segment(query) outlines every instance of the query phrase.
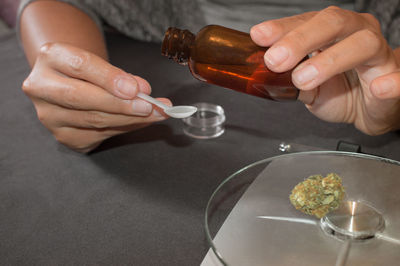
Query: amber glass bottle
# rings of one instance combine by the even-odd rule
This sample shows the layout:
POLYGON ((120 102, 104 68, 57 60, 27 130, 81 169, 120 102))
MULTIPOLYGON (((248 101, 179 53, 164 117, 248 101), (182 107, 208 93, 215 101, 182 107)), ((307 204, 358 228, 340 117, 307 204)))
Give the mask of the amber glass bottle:
POLYGON ((276 73, 269 70, 265 65, 263 58, 267 48, 258 46, 252 41, 249 34, 220 26, 214 25, 210 25, 203 28, 195 35, 187 30, 182 30, 172 27, 167 30, 162 45, 162 54, 172 59, 180 64, 188 65, 193 76, 200 80, 213 84, 249 94, 269 99, 281 101, 286 100, 296 100, 299 92, 295 87, 291 81, 291 71, 280 73, 276 73))

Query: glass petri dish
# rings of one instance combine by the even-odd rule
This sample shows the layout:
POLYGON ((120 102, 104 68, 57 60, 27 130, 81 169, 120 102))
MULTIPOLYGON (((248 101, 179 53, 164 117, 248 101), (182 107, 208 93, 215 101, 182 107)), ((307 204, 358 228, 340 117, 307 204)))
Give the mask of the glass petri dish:
POLYGON ((183 123, 183 130, 185 134, 193 138, 200 139, 210 139, 215 138, 220 136, 224 133, 225 129, 224 125, 226 119, 225 115, 224 110, 221 106, 210 103, 201 102, 199 103, 191 104, 198 109, 196 113, 189 117, 182 119, 183 123))
POLYGON ((396 265, 400 259, 400 192, 400 162, 384 158, 356 153, 328 151, 313 151, 280 155, 256 162, 241 169, 230 176, 219 185, 210 198, 205 212, 205 230, 210 249, 201 266, 228 265, 232 266, 255 265, 396 265), (309 176, 315 174, 327 174, 333 172, 341 176, 346 192, 346 197, 339 209, 320 219, 304 214, 290 205, 289 196, 294 186, 309 176))

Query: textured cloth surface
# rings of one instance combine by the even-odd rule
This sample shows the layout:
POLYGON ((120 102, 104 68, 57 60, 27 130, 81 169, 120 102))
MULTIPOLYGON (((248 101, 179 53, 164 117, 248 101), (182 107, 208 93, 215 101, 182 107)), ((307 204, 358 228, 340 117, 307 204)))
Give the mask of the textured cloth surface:
POLYGON ((372 14, 380 21, 382 31, 388 42, 393 48, 400 47, 400 0, 357 0, 357 4, 356 7, 360 12, 364 12, 372 14))
MULTIPOLYGON (((80 9, 85 12, 100 25, 100 20, 128 36, 141 40, 150 41, 160 41, 168 26, 185 27, 194 31, 205 24, 202 12, 199 12, 200 9, 197 1, 189 0, 149 0, 145 1, 135 0, 120 0, 116 1, 100 0, 61 0, 61 1, 72 5, 80 9), (196 9, 196 12, 191 11, 196 9)), ((18 19, 26 5, 37 0, 22 0, 18 12, 18 19)))
POLYGON ((231 28, 237 29, 249 33, 250 27, 266 20, 277 19, 307 12, 320 10, 332 5, 338 6, 345 9, 354 10, 354 0, 285 0, 284 3, 279 0, 254 0, 250 1, 238 0, 199 0, 199 2, 207 24, 213 24, 222 25, 231 28))
POLYGON ((8 26, 10 27, 14 27, 16 22, 17 11, 20 1, 21 0, 0 0, 0 19, 3 19, 8 26))
MULTIPOLYGON (((162 0, 150 0, 144 1, 134 0, 60 0, 74 5, 88 13, 96 21, 102 20, 128 36, 141 40, 152 41, 160 41, 166 29, 171 26, 183 28, 196 32, 206 24, 217 24, 248 32, 250 27, 265 20, 280 18, 314 10, 320 10, 331 5, 335 5, 347 9, 370 13, 376 16, 381 23, 384 36, 392 47, 400 47, 400 0, 331 0, 327 1, 313 0, 288 0, 282 5, 282 1, 272 0, 255 0, 250 2, 241 0, 162 0)), ((22 0, 19 14, 28 3, 36 0, 22 0)))
POLYGON ((300 102, 284 103, 273 102, 205 84, 194 79, 186 67, 180 66, 160 55, 160 45, 137 41, 118 35, 107 35, 111 63, 127 71, 145 77, 152 85, 154 97, 168 96, 175 104, 191 104, 197 102, 209 102, 221 105, 227 114, 226 132, 218 138, 209 140, 195 140, 182 134, 182 122, 177 119, 170 119, 141 130, 110 139, 103 144, 93 153, 87 156, 75 153, 58 144, 37 119, 33 105, 20 88, 22 82, 29 72, 29 67, 13 33, 0 38, 0 75, 2 96, 0 102, 0 258, 2 265, 128 265, 148 266, 171 265, 178 266, 199 265, 208 249, 204 231, 204 214, 208 199, 219 184, 235 171, 253 162, 279 154, 278 147, 281 141, 319 147, 334 150, 339 139, 360 144, 364 152, 376 154, 399 160, 400 134, 395 132, 375 137, 365 136, 350 125, 326 123, 312 116, 300 102))

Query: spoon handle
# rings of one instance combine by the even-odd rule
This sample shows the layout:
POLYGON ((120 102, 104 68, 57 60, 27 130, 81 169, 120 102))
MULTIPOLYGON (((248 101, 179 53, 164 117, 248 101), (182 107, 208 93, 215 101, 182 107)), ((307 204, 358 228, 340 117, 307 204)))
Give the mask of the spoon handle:
POLYGON ((142 99, 147 101, 163 109, 164 110, 170 108, 170 107, 150 96, 141 92, 138 92, 137 95, 137 97, 142 98, 142 99))

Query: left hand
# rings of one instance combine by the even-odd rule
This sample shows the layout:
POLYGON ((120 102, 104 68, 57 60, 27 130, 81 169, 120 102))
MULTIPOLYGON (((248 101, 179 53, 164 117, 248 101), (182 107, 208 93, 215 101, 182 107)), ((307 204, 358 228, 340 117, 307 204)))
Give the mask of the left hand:
MULTIPOLYGON (((140 91, 146 94, 150 94, 151 90, 150 84, 144 79, 126 72, 112 65, 100 57, 86 50, 64 43, 47 43, 41 48, 31 72, 23 84, 23 90, 31 99, 34 105, 39 119, 42 123, 53 135, 59 142, 76 151, 85 153, 94 149, 103 141, 113 136, 139 129, 155 122, 165 120, 167 116, 149 103, 135 96, 140 91)), ((158 98, 167 105, 171 105, 170 101, 165 98, 158 98)))
POLYGON ((396 58, 396 52, 390 48, 380 30, 380 24, 372 15, 353 12, 335 7, 330 7, 318 12, 310 12, 295 16, 264 22, 253 27, 250 33, 254 42, 261 46, 270 47, 267 51, 264 58, 268 68, 276 72, 283 72, 294 68, 292 75, 294 85, 301 90, 299 98, 314 115, 326 121, 352 123, 361 131, 370 135, 376 135, 400 128, 400 55, 396 58), (313 55, 299 64, 309 53, 313 55))

